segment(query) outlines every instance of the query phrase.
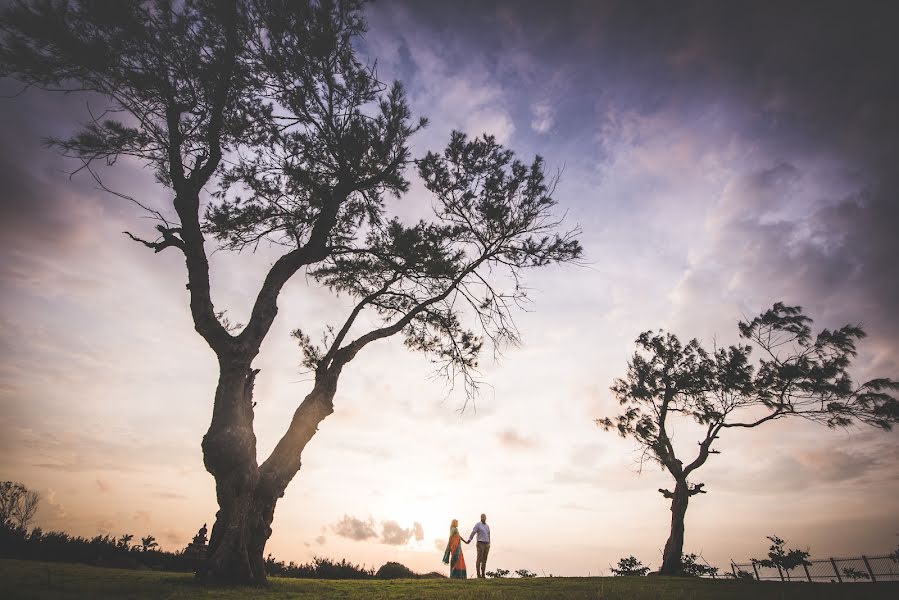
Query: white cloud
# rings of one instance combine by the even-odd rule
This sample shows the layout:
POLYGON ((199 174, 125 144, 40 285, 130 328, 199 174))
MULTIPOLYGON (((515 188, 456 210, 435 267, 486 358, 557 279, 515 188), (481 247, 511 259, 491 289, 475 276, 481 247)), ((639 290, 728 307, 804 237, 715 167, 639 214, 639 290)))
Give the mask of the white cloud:
POLYGON ((544 134, 548 133, 553 126, 555 121, 555 111, 551 103, 547 99, 533 104, 531 107, 532 115, 531 128, 538 133, 544 134))

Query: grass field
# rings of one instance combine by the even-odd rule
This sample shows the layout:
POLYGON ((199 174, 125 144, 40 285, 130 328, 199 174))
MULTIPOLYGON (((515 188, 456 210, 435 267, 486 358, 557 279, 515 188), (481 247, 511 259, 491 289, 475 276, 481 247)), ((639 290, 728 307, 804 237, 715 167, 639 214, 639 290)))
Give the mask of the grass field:
POLYGON ((205 588, 196 584, 190 575, 173 573, 109 569, 71 564, 7 560, 0 560, 0 599, 58 599, 106 598, 129 599, 183 599, 206 598, 282 600, 322 598, 344 600, 368 599, 427 600, 585 599, 596 600, 789 600, 793 599, 834 600, 846 598, 881 599, 899 598, 899 583, 872 584, 764 583, 664 578, 550 578, 454 581, 449 580, 341 581, 285 579, 273 578, 267 588, 205 588))

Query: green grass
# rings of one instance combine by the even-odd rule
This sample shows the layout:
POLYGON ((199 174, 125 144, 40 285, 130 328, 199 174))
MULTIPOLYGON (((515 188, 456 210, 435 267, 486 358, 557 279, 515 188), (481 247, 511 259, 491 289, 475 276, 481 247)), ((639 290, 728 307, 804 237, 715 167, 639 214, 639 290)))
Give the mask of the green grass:
POLYGON ((555 599, 626 600, 789 600, 796 599, 825 600, 849 598, 890 599, 899 597, 899 583, 859 584, 760 583, 720 580, 700 580, 657 577, 645 578, 554 578, 455 581, 451 580, 339 581, 272 578, 267 588, 208 588, 197 585, 189 574, 109 569, 71 564, 8 560, 0 560, 0 597, 7 599, 80 599, 84 598, 165 599, 221 598, 230 599, 326 599, 469 600, 555 599))

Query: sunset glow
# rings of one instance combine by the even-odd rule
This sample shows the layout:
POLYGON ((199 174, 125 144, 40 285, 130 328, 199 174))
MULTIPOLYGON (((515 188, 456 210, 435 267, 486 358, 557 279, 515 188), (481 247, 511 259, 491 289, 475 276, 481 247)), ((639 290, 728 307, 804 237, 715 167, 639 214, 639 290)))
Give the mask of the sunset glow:
MULTIPOLYGON (((620 410, 608 387, 625 372, 641 331, 663 328, 711 348, 740 342, 737 322, 783 302, 804 307, 817 330, 861 323, 867 332, 852 370, 858 380, 899 376, 899 259, 897 21, 877 14, 887 4, 811 3, 679 3, 654 12, 627 2, 418 2, 376 1, 365 8, 369 31, 356 43, 359 57, 376 65, 380 80, 403 82, 413 116, 431 121, 410 139, 413 160, 445 147, 452 131, 492 135, 526 163, 539 153, 549 174, 560 173, 553 213, 579 228, 584 260, 527 271, 524 281, 531 302, 515 314, 522 344, 481 351, 479 395, 463 409, 463 390, 436 376, 429 358, 406 347, 401 336, 375 341, 342 371, 331 414, 302 453, 302 468, 278 503, 266 554, 297 563, 322 555, 376 567, 395 560, 418 572, 439 571, 451 519, 458 518, 463 539, 485 512, 493 535, 489 566, 568 576, 609 574, 610 565, 631 554, 658 569, 672 514, 659 492, 671 479, 652 462, 641 466, 637 446, 594 423, 620 410)), ((102 190, 79 165, 41 142, 72 134, 89 110, 103 111, 103 98, 21 90, 20 83, 0 78, 0 480, 22 482, 43 495, 35 525, 82 535, 154 534, 164 550, 181 550, 217 510, 215 483, 205 468, 200 443, 209 426, 219 366, 191 320, 183 254, 150 251, 121 233, 155 234, 137 206, 102 190)), ((721 568, 765 553, 772 532, 820 557, 891 552, 899 542, 899 452, 897 434, 868 427, 834 428, 787 418, 755 429, 729 429, 698 478, 709 493, 691 499, 684 548, 721 568)), ((313 383, 291 331, 299 327, 314 339, 343 322, 355 303, 300 272, 282 289, 276 320, 255 361, 255 429, 259 462, 269 455, 313 383)), ((266 271, 286 250, 269 242, 239 253, 219 249, 207 235, 213 302, 233 323, 246 323, 266 271)), ((172 196, 137 159, 123 158, 99 171, 104 185, 163 211, 172 196)), ((434 199, 410 166, 410 193, 387 199, 387 212, 407 224, 433 217, 434 199)), ((701 427, 683 422, 673 431, 677 450, 694 454, 701 427)), ((475 542, 463 549, 473 575, 475 542)), ((357 330, 380 323, 367 313, 357 330)))

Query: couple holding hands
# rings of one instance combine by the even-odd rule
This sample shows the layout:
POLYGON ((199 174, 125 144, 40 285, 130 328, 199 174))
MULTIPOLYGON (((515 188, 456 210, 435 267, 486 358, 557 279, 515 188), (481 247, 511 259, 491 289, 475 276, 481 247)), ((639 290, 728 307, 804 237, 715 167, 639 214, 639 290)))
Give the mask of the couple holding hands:
POLYGON ((443 563, 451 565, 450 578, 467 578, 466 566, 460 543, 469 543, 477 535, 477 553, 476 566, 478 578, 485 578, 486 562, 490 547, 490 529, 486 522, 486 514, 481 514, 480 521, 474 525, 468 540, 463 540, 459 532, 457 519, 453 519, 451 523, 449 540, 443 558, 443 563))

